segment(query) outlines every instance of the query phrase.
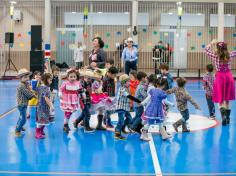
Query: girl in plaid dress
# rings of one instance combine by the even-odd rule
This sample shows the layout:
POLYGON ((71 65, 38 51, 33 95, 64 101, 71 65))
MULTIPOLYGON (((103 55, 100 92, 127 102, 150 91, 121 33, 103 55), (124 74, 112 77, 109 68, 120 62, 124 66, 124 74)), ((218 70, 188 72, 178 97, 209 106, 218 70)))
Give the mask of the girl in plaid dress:
POLYGON ((235 100, 235 85, 233 76, 231 72, 231 65, 232 61, 236 56, 236 51, 229 52, 227 48, 227 44, 224 42, 218 42, 214 39, 205 49, 205 51, 209 58, 213 61, 215 65, 216 73, 214 82, 213 87, 212 98, 213 102, 218 103, 219 103, 222 120, 222 125, 226 125, 230 123, 230 113, 231 111, 229 105, 229 101, 234 100, 235 100), (217 49, 214 52, 213 47, 217 49))

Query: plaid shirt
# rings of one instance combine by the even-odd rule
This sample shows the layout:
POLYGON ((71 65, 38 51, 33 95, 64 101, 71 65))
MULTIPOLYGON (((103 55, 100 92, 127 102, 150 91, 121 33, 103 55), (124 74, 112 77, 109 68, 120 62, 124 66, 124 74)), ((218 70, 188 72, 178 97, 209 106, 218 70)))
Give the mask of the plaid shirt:
POLYGON ((103 82, 103 84, 102 91, 107 93, 109 95, 107 96, 114 97, 115 95, 115 80, 110 78, 107 76, 105 76, 103 82))
POLYGON ((188 109, 188 104, 187 106, 188 101, 193 105, 194 105, 196 109, 199 109, 199 106, 198 105, 192 98, 184 88, 175 87, 166 91, 169 95, 170 94, 174 93, 176 97, 177 105, 179 111, 183 111, 187 109, 188 109))
MULTIPOLYGON (((147 85, 146 87, 145 83, 141 82, 140 83, 137 88, 136 90, 135 97, 141 101, 143 101, 147 96, 147 85)), ((137 104, 137 103, 133 104, 136 106, 134 107, 142 106, 137 104)))
POLYGON ((206 92, 206 95, 212 97, 212 93, 214 80, 214 75, 212 73, 208 72, 207 74, 203 76, 203 87, 206 92))
POLYGON ((82 84, 83 89, 79 90, 79 95, 84 105, 87 104, 91 104, 91 97, 90 97, 92 90, 91 85, 92 87, 91 81, 88 81, 80 80, 81 86, 82 84), (83 96, 84 92, 86 94, 86 98, 84 100, 83 96))
POLYGON ((119 91, 118 96, 117 110, 121 110, 130 111, 130 99, 126 97, 129 95, 129 89, 123 86, 122 86, 119 91))
POLYGON ((228 62, 226 63, 224 63, 220 62, 220 59, 217 54, 213 52, 210 45, 208 45, 205 49, 206 54, 208 55, 210 59, 212 59, 215 65, 217 71, 225 72, 230 70, 231 68, 231 66, 232 58, 236 56, 236 51, 232 51, 230 54, 230 57, 228 62))
POLYGON ((24 105, 28 105, 28 101, 34 97, 36 96, 32 93, 34 92, 31 92, 29 88, 29 84, 27 83, 25 83, 21 82, 17 89, 17 105, 19 106, 24 105))

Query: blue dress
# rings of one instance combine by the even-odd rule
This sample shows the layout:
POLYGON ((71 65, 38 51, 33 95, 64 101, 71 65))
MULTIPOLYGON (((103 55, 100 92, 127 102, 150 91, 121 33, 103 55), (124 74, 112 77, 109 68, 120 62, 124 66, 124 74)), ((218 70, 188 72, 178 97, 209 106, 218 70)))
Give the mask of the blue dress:
POLYGON ((146 118, 150 120, 157 120, 161 122, 164 120, 164 115, 162 103, 162 100, 166 98, 167 96, 167 95, 163 90, 156 88, 152 89, 151 89, 149 93, 151 97, 150 103, 148 105, 145 111, 144 116, 146 118))

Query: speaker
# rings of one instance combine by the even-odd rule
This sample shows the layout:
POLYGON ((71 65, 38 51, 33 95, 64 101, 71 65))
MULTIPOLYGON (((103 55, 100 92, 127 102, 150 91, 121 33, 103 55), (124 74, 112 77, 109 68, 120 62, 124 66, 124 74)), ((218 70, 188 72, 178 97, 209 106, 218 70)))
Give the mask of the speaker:
POLYGON ((8 33, 5 33, 5 42, 6 44, 10 44, 14 43, 14 33, 10 32, 6 32, 8 33))
POLYGON ((30 71, 32 72, 37 71, 35 70, 42 72, 43 74, 44 70, 44 52, 42 51, 30 51, 30 71))
POLYGON ((42 26, 40 25, 32 25, 31 28, 31 51, 42 50, 42 26))

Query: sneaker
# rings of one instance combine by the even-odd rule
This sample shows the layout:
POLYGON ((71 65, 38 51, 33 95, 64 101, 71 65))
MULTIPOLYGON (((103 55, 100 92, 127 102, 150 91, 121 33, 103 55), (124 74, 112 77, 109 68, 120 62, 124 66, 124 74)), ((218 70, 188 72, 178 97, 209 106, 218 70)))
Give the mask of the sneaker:
POLYGON ((115 134, 114 138, 120 140, 125 140, 127 138, 123 136, 122 137, 121 133, 115 133, 115 134))
POLYGON ((127 132, 125 127, 122 128, 122 133, 127 134, 131 133, 130 132, 130 129, 129 132, 127 132))
POLYGON ((26 118, 27 116, 27 119, 30 119, 30 114, 27 114, 26 118))
POLYGON ((84 128, 84 132, 87 133, 91 133, 95 132, 95 130, 89 127, 85 127, 87 128, 84 128))
POLYGON ((215 116, 213 115, 208 118, 211 120, 215 120, 215 116))
POLYGON ((15 135, 15 137, 21 137, 21 132, 17 132, 16 130, 15 135))
POLYGON ((227 125, 227 119, 225 117, 222 121, 222 125, 225 126, 227 125))
POLYGON ((69 133, 70 129, 68 125, 69 124, 64 124, 63 130, 65 133, 69 133))

